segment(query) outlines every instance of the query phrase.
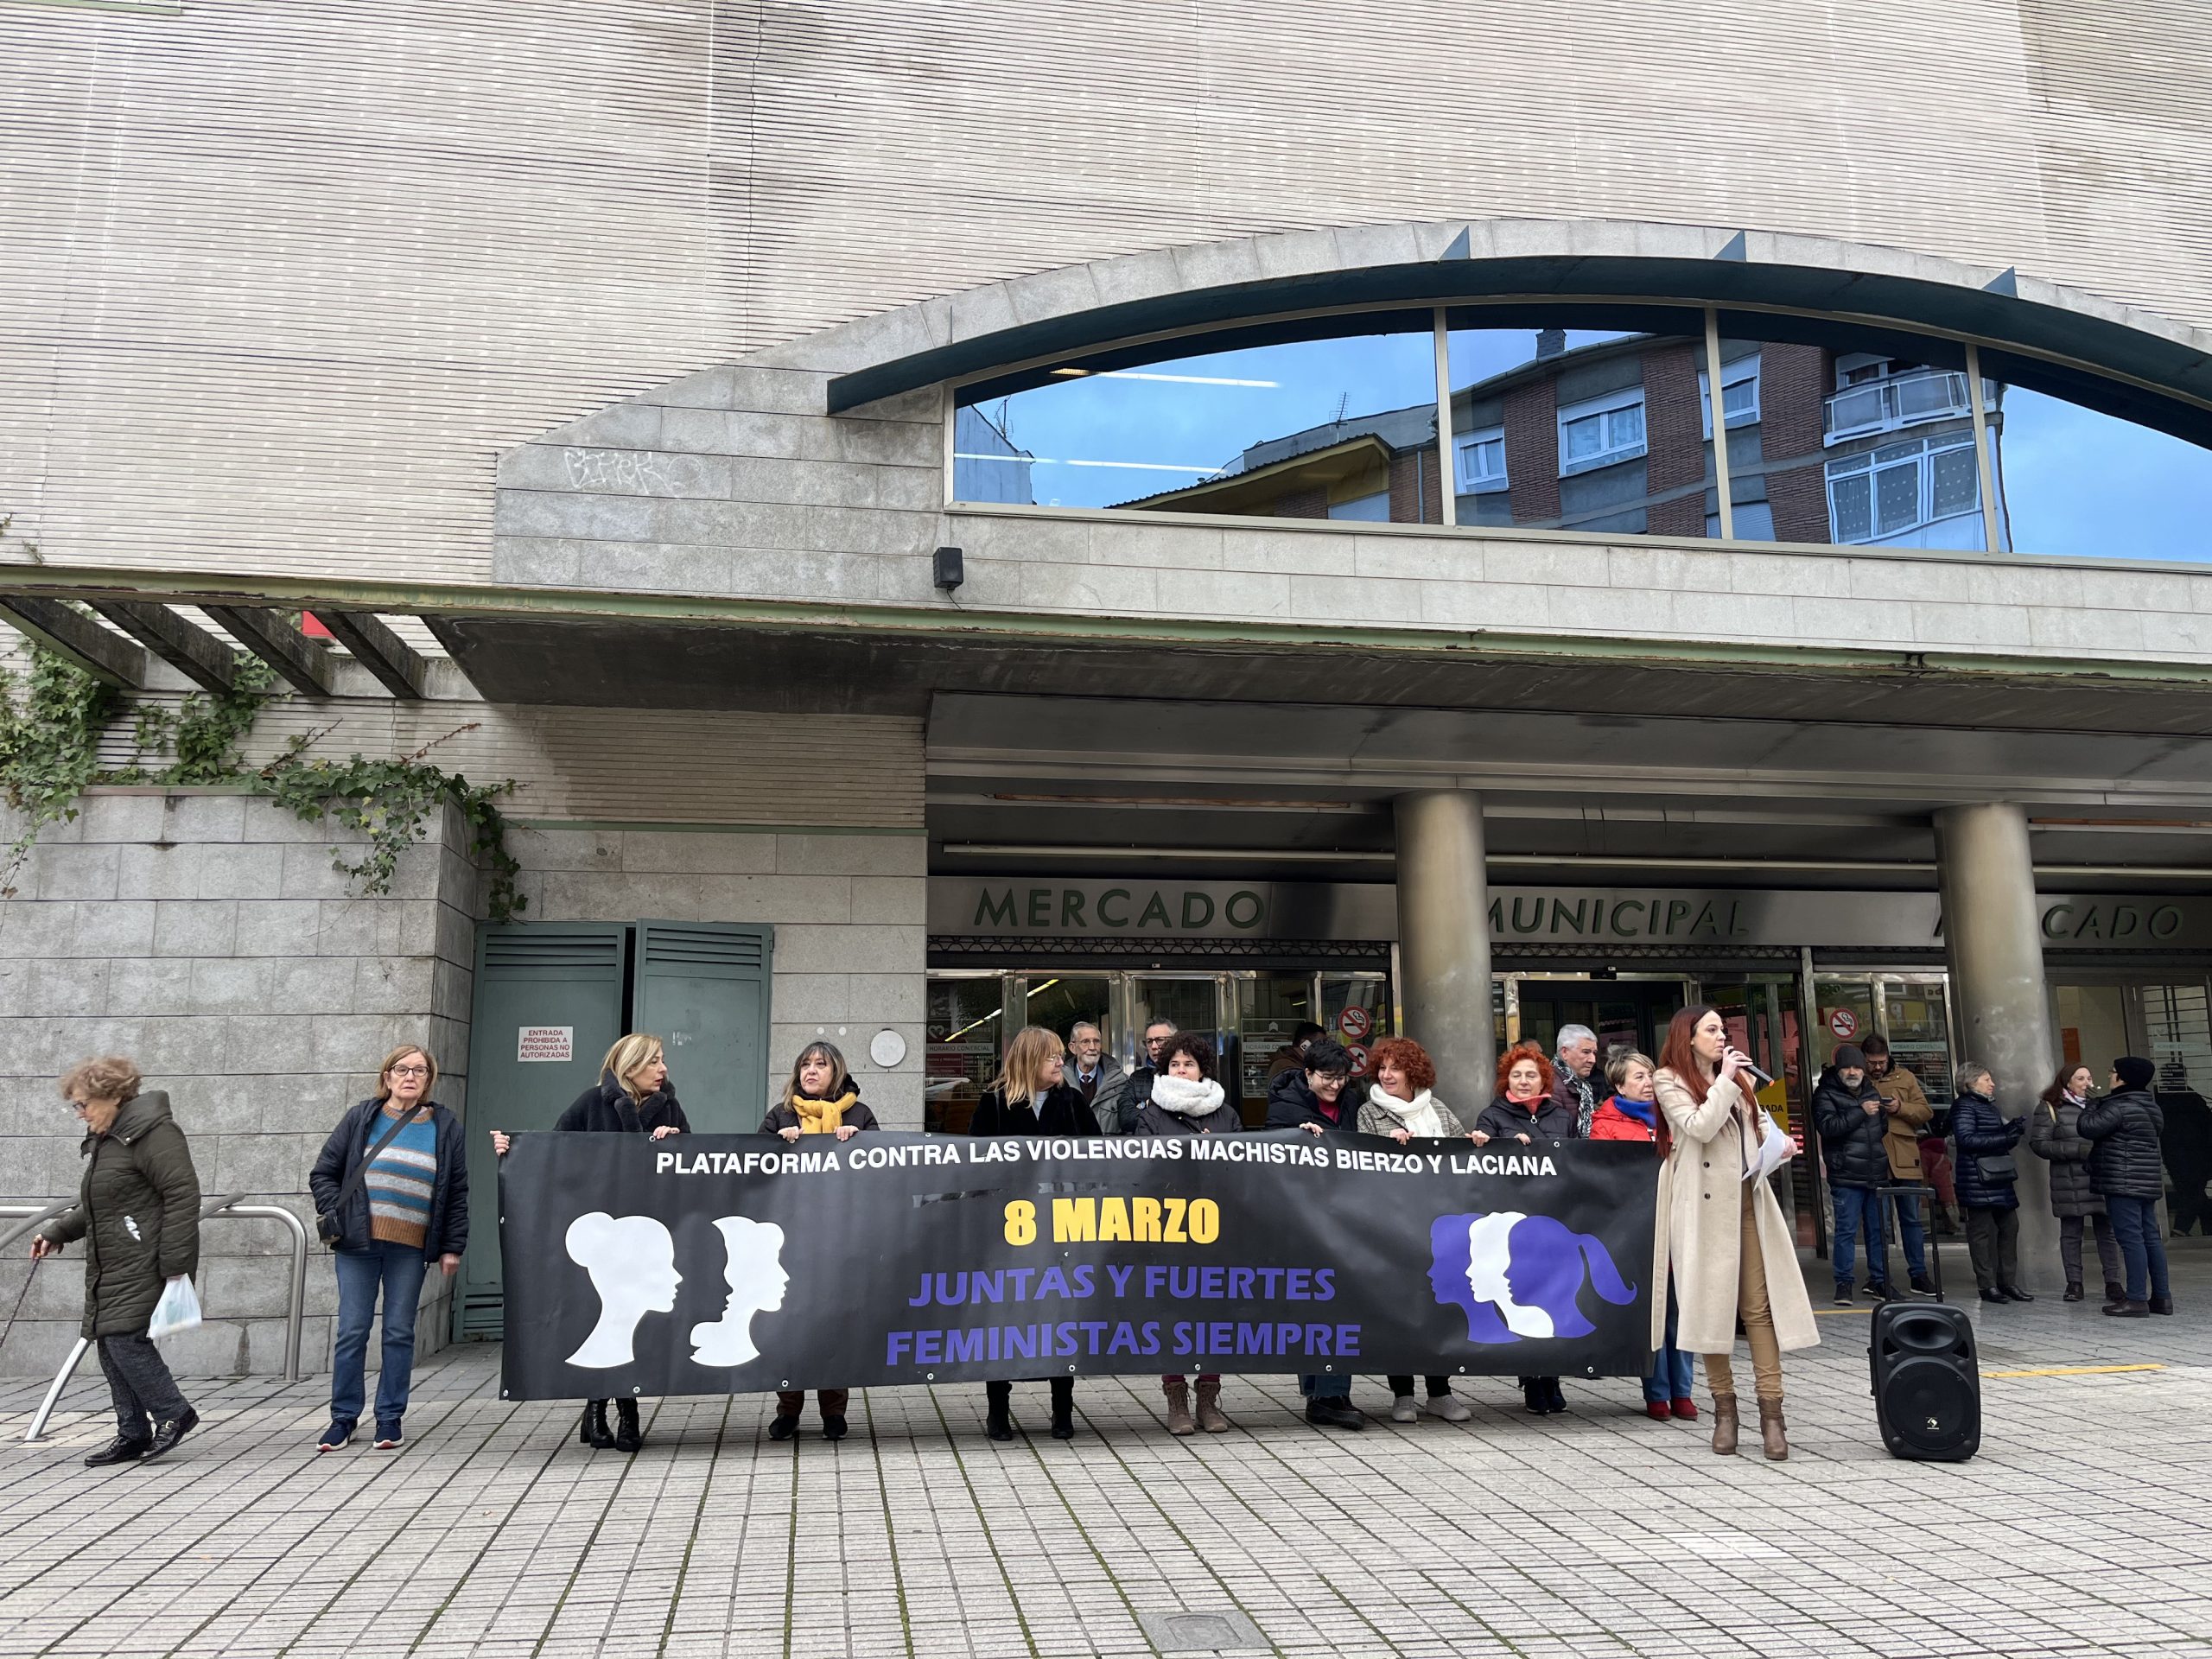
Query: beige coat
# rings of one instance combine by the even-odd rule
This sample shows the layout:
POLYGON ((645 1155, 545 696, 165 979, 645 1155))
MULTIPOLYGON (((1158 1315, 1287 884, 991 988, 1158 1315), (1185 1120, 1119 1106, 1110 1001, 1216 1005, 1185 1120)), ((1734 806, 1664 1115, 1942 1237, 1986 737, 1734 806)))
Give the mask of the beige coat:
MULTIPOLYGON (((1671 1266, 1679 1306, 1678 1347, 1691 1353, 1727 1353, 1734 1348, 1738 1304, 1744 1155, 1737 1106, 1741 1094, 1733 1083, 1716 1079, 1701 1105, 1672 1070, 1661 1070, 1656 1078, 1656 1097, 1672 1134, 1672 1147, 1659 1176, 1652 1286, 1652 1344, 1656 1349, 1664 1338, 1667 1276, 1671 1266)), ((1815 1345, 1820 1339, 1789 1226, 1768 1181, 1758 1181, 1753 1200, 1772 1318, 1778 1344, 1784 1351, 1815 1345)))
POLYGON ((1887 1117, 1885 1133, 1885 1145, 1893 1180, 1904 1184, 1921 1184, 1926 1179, 1919 1147, 1919 1136, 1932 1121, 1933 1109, 1915 1075, 1892 1060, 1889 1074, 1874 1081, 1879 1093, 1897 1100, 1897 1109, 1887 1117))

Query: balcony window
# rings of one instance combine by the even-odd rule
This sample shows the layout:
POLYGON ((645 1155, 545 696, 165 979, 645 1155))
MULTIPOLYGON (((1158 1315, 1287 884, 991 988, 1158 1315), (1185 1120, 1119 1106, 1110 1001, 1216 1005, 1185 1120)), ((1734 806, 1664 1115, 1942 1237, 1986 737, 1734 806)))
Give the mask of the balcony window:
POLYGON ((1558 414, 1560 476, 1596 469, 1640 457, 1645 454, 1645 418, 1643 393, 1640 389, 1630 393, 1618 394, 1561 409, 1558 414))
POLYGON ((1503 426, 1498 426, 1455 437, 1457 493, 1464 495, 1505 491, 1509 486, 1503 426))
MULTIPOLYGON (((1724 362, 1722 371, 1722 395, 1724 420, 1730 429, 1754 424, 1760 421, 1760 357, 1756 353, 1732 362, 1724 362)), ((1698 378, 1703 436, 1709 441, 1713 435, 1708 376, 1701 371, 1698 378)))
POLYGON ((1332 519, 1383 523, 1390 522, 1390 493, 1385 489, 1332 503, 1327 509, 1327 517, 1332 519))
POLYGON ((1971 413, 1967 375, 1955 371, 1920 369, 1860 381, 1845 387, 1827 398, 1825 411, 1825 438, 1828 444, 1932 422, 1967 417, 1971 413))
POLYGON ((1910 440, 1829 462, 1827 470, 1833 537, 1837 543, 1967 549, 1981 546, 1979 483, 1970 434, 1950 437, 1910 440), (1968 522, 1949 532, 1930 535, 1933 527, 1961 519, 1968 522))

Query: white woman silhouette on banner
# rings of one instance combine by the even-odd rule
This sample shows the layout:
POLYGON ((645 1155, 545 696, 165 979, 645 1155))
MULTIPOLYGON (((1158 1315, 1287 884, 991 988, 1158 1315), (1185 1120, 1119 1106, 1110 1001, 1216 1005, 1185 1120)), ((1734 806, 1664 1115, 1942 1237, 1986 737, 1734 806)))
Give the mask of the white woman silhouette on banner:
MULTIPOLYGON (((592 1332, 567 1361, 577 1368, 614 1369, 635 1363, 634 1334, 646 1314, 672 1313, 683 1276, 676 1268, 674 1242, 666 1226, 655 1217, 592 1211, 574 1220, 563 1238, 568 1255, 588 1273, 601 1308, 592 1332)), ((728 1300, 721 1319, 695 1325, 690 1333, 695 1363, 719 1369, 743 1365, 759 1356, 749 1330, 754 1314, 780 1308, 789 1277, 779 1259, 785 1236, 781 1227, 741 1217, 726 1217, 714 1222, 725 1243, 728 1300)))
POLYGON ((790 1277, 779 1261, 785 1236, 780 1226, 741 1217, 718 1217, 714 1224, 722 1236, 726 1249, 725 1276, 729 1294, 721 1319, 695 1325, 690 1332, 695 1363, 717 1369, 746 1365, 759 1356, 749 1329, 755 1313, 780 1309, 790 1277))
POLYGON ((674 1268, 674 1243, 666 1226, 651 1216, 615 1217, 601 1211, 578 1217, 567 1229, 564 1242, 569 1256, 588 1272, 602 1308, 592 1332, 568 1360, 574 1366, 598 1369, 620 1367, 633 1362, 632 1338, 646 1313, 671 1313, 682 1277, 674 1268))

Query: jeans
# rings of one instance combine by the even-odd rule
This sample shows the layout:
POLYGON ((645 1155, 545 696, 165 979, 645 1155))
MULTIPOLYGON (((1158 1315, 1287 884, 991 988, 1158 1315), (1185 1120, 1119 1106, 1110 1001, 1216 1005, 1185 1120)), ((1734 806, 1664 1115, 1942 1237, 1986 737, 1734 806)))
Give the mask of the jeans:
POLYGON ((2061 1217, 2060 1254, 2068 1284, 2080 1284, 2084 1279, 2082 1243, 2085 1224, 2093 1226, 2101 1265, 2107 1285, 2117 1286, 2124 1283, 2124 1261, 2109 1214, 2061 1217))
POLYGON ((1310 1400, 1334 1401, 1349 1400, 1351 1389, 1351 1380, 1349 1375, 1301 1375, 1299 1378, 1300 1389, 1302 1395, 1310 1400))
POLYGON ((1979 1288, 1985 1293, 2018 1284, 2018 1209, 1969 1206, 1966 1213, 1966 1229, 1971 1262, 1979 1288))
POLYGON ((2105 1204, 2126 1264, 2127 1300, 2138 1302, 2146 1300, 2146 1274, 2148 1281, 2147 1295, 2167 1299, 2171 1294, 2166 1256, 2157 1219, 2156 1199, 2107 1195, 2105 1204))
POLYGON ((1831 1188, 1834 1215, 1833 1265, 1837 1285, 1847 1293, 1853 1282, 1856 1244, 1862 1228, 1866 1237, 1869 1283, 1878 1285, 1885 1281, 1887 1268, 1880 1193, 1873 1187, 1839 1185, 1831 1188))
POLYGON ((365 1353, 380 1287, 383 1294, 382 1344, 375 1415, 379 1425, 397 1422, 404 1416, 409 1399, 421 1289, 429 1264, 421 1248, 378 1241, 365 1251, 339 1250, 334 1256, 340 1295, 332 1388, 332 1419, 351 1425, 358 1422, 364 1406, 365 1353))
POLYGON ((143 1442, 152 1438, 149 1418, 156 1424, 180 1418, 189 1408, 150 1338, 141 1333, 99 1337, 96 1341, 100 1364, 110 1385, 121 1436, 143 1442))
POLYGON ((1909 1272, 1915 1280, 1924 1277, 1927 1272, 1921 1195, 1900 1192, 1896 1195, 1897 1227, 1909 1272))
POLYGON ((1675 1342, 1680 1313, 1671 1272, 1668 1287, 1668 1306, 1663 1344, 1655 1355, 1652 1370, 1643 1381, 1644 1395, 1648 1404, 1660 1404, 1691 1396, 1694 1387, 1694 1356, 1679 1350, 1675 1342))

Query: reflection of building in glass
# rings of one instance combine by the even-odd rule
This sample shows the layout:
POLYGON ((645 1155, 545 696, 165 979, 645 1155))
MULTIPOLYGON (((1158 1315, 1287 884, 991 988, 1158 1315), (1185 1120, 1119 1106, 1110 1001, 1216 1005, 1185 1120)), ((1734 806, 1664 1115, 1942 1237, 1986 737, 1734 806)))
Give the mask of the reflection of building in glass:
POLYGON ((1012 442, 979 405, 963 405, 956 413, 954 442, 957 461, 961 469, 962 496, 970 500, 1028 505, 1033 503, 1033 455, 1012 442))
MULTIPOLYGON (((1979 550, 1984 539, 1965 374, 1891 358, 1796 343, 1723 340, 1719 354, 1736 538, 1979 550)), ((1605 533, 1713 537, 1719 533, 1702 341, 1643 333, 1568 347, 1563 329, 1538 331, 1529 359, 1458 388, 1452 394, 1451 469, 1456 523, 1605 533)), ((1147 510, 1404 523, 1440 522, 1433 409, 1425 404, 1330 423, 1249 447, 1218 477, 1122 504, 1147 510)))
POLYGON ((1248 447, 1217 476, 1194 486, 1118 505, 1149 510, 1402 523, 1441 523, 1435 407, 1432 404, 1351 416, 1248 447))

